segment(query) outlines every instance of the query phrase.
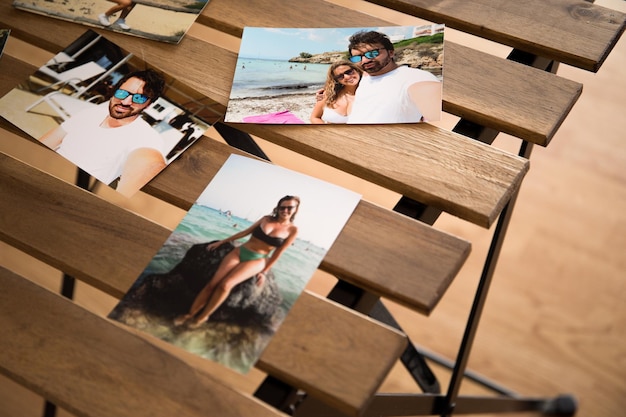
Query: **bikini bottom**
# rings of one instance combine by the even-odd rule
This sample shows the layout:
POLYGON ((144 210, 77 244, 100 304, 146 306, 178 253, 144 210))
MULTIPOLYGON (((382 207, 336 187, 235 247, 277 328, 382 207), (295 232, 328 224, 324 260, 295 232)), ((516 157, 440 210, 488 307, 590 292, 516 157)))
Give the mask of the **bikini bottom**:
POLYGON ((249 249, 244 246, 240 246, 239 249, 239 258, 240 262, 244 262, 254 260, 265 258, 269 255, 268 254, 264 254, 253 251, 249 249))

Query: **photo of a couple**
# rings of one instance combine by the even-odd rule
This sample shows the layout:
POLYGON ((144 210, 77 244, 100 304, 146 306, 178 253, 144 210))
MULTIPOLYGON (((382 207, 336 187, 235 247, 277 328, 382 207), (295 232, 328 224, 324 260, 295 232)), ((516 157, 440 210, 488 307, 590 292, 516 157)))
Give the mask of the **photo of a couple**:
POLYGON ((294 29, 245 28, 243 36, 225 121, 229 122, 281 124, 346 124, 414 123, 439 121, 441 117, 442 101, 444 25, 433 24, 422 26, 406 26, 375 28, 294 29))

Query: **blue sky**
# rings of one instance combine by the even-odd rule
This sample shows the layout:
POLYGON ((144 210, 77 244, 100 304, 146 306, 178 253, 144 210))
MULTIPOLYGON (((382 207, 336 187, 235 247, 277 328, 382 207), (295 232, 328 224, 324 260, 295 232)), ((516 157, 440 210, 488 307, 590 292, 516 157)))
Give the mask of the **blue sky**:
POLYGON ((232 154, 198 199, 197 203, 214 209, 231 210, 233 215, 255 221, 265 215, 270 214, 280 198, 286 195, 295 195, 301 198, 301 204, 295 222, 299 229, 299 238, 310 241, 323 248, 329 249, 361 198, 359 194, 309 176, 258 160, 232 154))
POLYGON ((412 37, 414 26, 394 26, 392 27, 367 27, 345 28, 266 28, 246 27, 243 34, 239 53, 239 57, 269 59, 287 59, 299 56, 300 52, 316 53, 347 50, 348 38, 354 33, 361 29, 381 31, 391 37, 400 36, 407 38, 412 37))

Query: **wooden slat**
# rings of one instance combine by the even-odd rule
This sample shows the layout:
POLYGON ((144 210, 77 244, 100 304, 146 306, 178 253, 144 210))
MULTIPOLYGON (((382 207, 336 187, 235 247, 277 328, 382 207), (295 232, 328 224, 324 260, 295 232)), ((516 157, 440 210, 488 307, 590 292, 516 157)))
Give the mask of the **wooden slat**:
POLYGON ((582 93, 582 84, 558 77, 554 74, 480 52, 451 43, 445 43, 445 60, 444 98, 448 104, 444 108, 449 112, 463 118, 542 146, 547 146, 582 93), (468 78, 466 68, 471 68, 474 73, 469 76, 481 75, 476 78, 468 78), (453 85, 448 89, 446 83, 453 85))
MULTIPOLYGON (((544 146, 548 143, 580 94, 581 84, 563 79, 552 74, 537 76, 540 71, 505 60, 497 60, 487 54, 446 41, 446 73, 443 92, 444 110, 477 123, 544 146), (452 59, 456 56, 463 59, 452 59)), ((101 31, 110 39, 153 64, 219 103, 227 105, 236 64, 236 54, 211 44, 211 39, 199 39, 187 35, 177 46, 154 42, 146 43, 141 39, 107 31, 101 31), (189 61, 197 65, 190 66, 189 61)), ((346 20, 365 26, 395 25, 389 22, 319 0, 312 0, 279 14, 273 12, 273 0, 262 0, 251 2, 211 0, 199 20, 240 37, 246 20, 247 26, 288 27, 344 27, 346 20)), ((0 3, 0 24, 13 29, 16 36, 56 52, 66 46, 84 31, 86 27, 75 24, 56 25, 56 20, 13 9, 0 3)), ((375 132, 381 128, 371 127, 375 132)))
POLYGON ((439 23, 531 53, 588 70, 597 72, 625 29, 626 14, 599 6, 587 1, 555 0, 529 0, 525 1, 495 0, 477 0, 469 2, 465 0, 449 0, 442 2, 434 2, 430 0, 366 0, 373 3, 439 23))
POLYGON ((194 368, 143 339, 104 319, 0 267, 0 327, 3 333, 0 339, 0 370, 7 376, 58 405, 79 416, 99 417, 122 416, 202 416, 213 415, 237 417, 260 416, 266 417, 285 415, 255 399, 226 386, 219 379, 219 375, 209 375, 194 368))
MULTIPOLYGON (((170 233, 166 229, 109 203, 94 195, 57 179, 1 153, 0 160, 0 194, 4 196, 0 201, 0 239, 118 298, 129 288, 170 233)), ((406 345, 406 336, 344 308, 305 292, 298 300, 282 326, 272 340, 271 345, 263 354, 258 365, 261 369, 270 370, 278 377, 310 392, 319 394, 323 400, 351 414, 362 409, 384 379, 406 345), (358 346, 358 350, 346 350, 345 346, 358 346)))
MULTIPOLYGON (((528 161, 484 145, 460 135, 427 124, 413 125, 397 125, 392 129, 388 127, 335 125, 321 126, 313 130, 308 126, 281 126, 238 124, 239 128, 293 150, 427 204, 433 205, 452 214, 486 227, 492 224, 511 195, 519 186, 528 168, 528 161)), ((150 190, 160 197, 170 199, 182 206, 185 193, 189 207, 206 185, 205 177, 197 174, 200 169, 216 166, 212 150, 202 150, 200 145, 196 145, 185 154, 189 165, 173 164, 150 185, 150 190), (183 189, 179 186, 182 181, 187 185, 183 189)), ((24 64, 24 78, 35 69, 24 64)), ((3 91, 8 89, 4 81, 0 81, 3 91)), ((0 70, 5 66, 0 61, 0 70)))
MULTIPOLYGON (((492 56, 446 40, 445 47, 445 63, 443 91, 443 107, 445 111, 474 122, 543 146, 547 145, 580 95, 582 88, 580 84, 519 64, 492 56)), ((394 26, 395 24, 320 0, 310 0, 276 14, 273 9, 274 0, 260 0, 252 2, 225 0, 212 0, 201 16, 203 22, 225 32, 241 37, 244 26, 275 27, 345 27, 349 21, 351 26, 394 26)))

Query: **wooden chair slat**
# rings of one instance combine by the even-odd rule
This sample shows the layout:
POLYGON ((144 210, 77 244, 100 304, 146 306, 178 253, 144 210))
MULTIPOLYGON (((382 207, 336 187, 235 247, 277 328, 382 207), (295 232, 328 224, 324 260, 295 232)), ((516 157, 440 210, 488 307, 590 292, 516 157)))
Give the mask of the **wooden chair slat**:
POLYGON ((449 112, 463 118, 542 146, 547 146, 582 93, 582 84, 559 77, 554 74, 511 61, 506 60, 452 43, 446 43, 444 91, 445 109, 449 112), (474 74, 467 74, 466 68, 473 68, 474 74), (468 75, 473 76, 480 74, 480 78, 468 79, 468 75))
POLYGON ((533 0, 522 2, 503 0, 482 0, 470 2, 459 0, 440 2, 434 2, 427 0, 366 0, 373 3, 439 23, 528 52, 581 68, 596 72, 600 67, 624 31, 626 14, 582 1, 574 2, 567 0, 533 0))
POLYGON ((212 415, 239 417, 255 415, 267 417, 285 415, 256 399, 226 386, 220 379, 219 373, 208 375, 132 333, 13 273, 0 267, 0 327, 4 330, 0 341, 0 369, 2 373, 58 405, 79 416, 106 417, 117 415, 147 416, 151 417, 181 415, 190 417, 212 415))
MULTIPOLYGON (((0 211, 4 214, 0 221, 0 238, 10 244, 119 299, 127 290, 170 233, 166 229, 109 203, 94 195, 57 179, 5 155, 0 153, 0 194, 7 197, 0 202, 0 211), (93 222, 92 213, 98 213, 98 222, 93 222), (19 216, 20 222, 13 221, 19 216)), ((278 377, 295 382, 308 391, 324 394, 328 401, 347 411, 360 410, 382 382, 404 348, 407 339, 404 335, 304 291, 271 343, 273 347, 265 352, 260 359, 259 368, 270 370, 278 377), (346 344, 361 346, 357 352, 336 348, 346 344), (284 351, 290 351, 290 363, 285 360, 284 351), (320 339, 330 341, 324 345, 320 339), (367 364, 375 357, 375 363, 367 364)))
MULTIPOLYGON (((539 71, 450 42, 445 42, 450 51, 446 56, 446 77, 444 81, 443 107, 446 111, 474 122, 543 146, 547 144, 580 94, 580 84, 551 75, 538 76, 539 71), (534 94, 541 90, 540 101, 534 94), (512 90, 514 94, 503 94, 512 90)), ((140 39, 106 31, 99 31, 129 51, 145 58, 149 62, 174 77, 185 80, 185 84, 219 103, 225 112, 236 65, 236 53, 211 44, 211 39, 199 39, 188 35, 176 46, 156 42, 146 43, 140 39), (191 61, 198 65, 186 65, 191 61)), ((267 12, 271 0, 241 3, 218 0, 211 0, 199 21, 241 36, 244 21, 248 20, 248 26, 291 27, 322 27, 345 26, 345 21, 337 23, 333 13, 365 26, 394 25, 392 23, 320 0, 313 0, 282 14, 267 12), (306 12, 313 7, 315 13, 306 12)), ((56 52, 65 47, 85 30, 84 26, 75 24, 55 25, 56 20, 13 9, 8 5, 0 5, 0 24, 14 29, 16 36, 56 52), (40 35, 41 40, 32 38, 40 35)), ((380 136, 380 127, 370 126, 380 136)))
POLYGON ((312 294, 306 293, 299 298, 282 325, 264 352, 258 364, 259 368, 277 377, 293 386, 302 388, 317 398, 321 398, 325 403, 351 415, 365 409, 407 346, 407 336, 338 304, 333 303, 312 294))

